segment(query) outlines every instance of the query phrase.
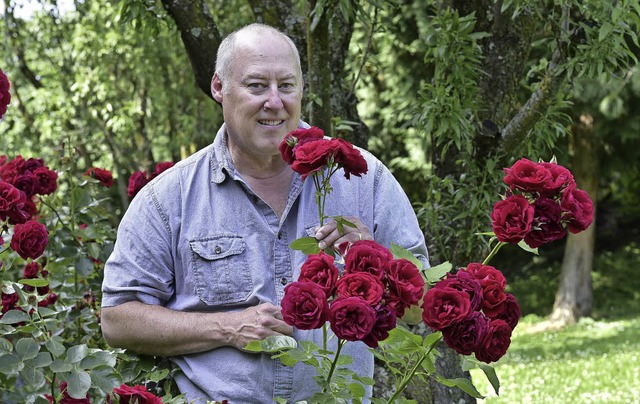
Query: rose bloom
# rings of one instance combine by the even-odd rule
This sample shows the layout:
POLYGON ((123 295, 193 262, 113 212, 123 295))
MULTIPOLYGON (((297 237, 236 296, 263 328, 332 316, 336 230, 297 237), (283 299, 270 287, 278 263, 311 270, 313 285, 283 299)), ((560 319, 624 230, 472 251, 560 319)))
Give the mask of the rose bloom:
POLYGON ((136 171, 129 177, 128 184, 127 193, 129 197, 133 198, 148 182, 147 176, 145 171, 136 171))
POLYGON ((20 202, 16 203, 13 207, 8 213, 9 220, 7 221, 12 225, 24 223, 37 214, 37 208, 35 204, 32 199, 26 197, 23 191, 20 191, 22 198, 20 202))
POLYGON ((461 270, 454 274, 450 272, 447 274, 446 278, 438 282, 435 287, 450 287, 467 293, 470 297, 471 307, 472 310, 478 310, 481 308, 483 297, 482 288, 480 283, 469 271, 461 270))
POLYGON ((295 155, 295 159, 291 166, 293 170, 302 175, 302 179, 304 179, 308 176, 323 169, 336 152, 339 146, 330 140, 326 139, 318 139, 318 140, 297 145, 294 151, 295 155))
POLYGON ((33 171, 33 174, 37 181, 37 189, 36 193, 40 195, 49 195, 53 193, 57 188, 57 181, 58 175, 56 171, 48 169, 47 167, 40 167, 33 171))
POLYGON ((306 129, 302 127, 291 132, 284 138, 279 147, 279 150, 284 161, 291 165, 295 160, 295 147, 310 141, 314 141, 319 139, 323 139, 324 133, 320 128, 313 126, 306 129))
POLYGON ((467 264, 466 270, 476 279, 477 279, 482 287, 486 286, 486 285, 495 283, 503 290, 506 286, 506 279, 501 271, 492 266, 488 265, 482 265, 481 263, 474 262, 467 264))
POLYGON ((331 297, 334 293, 337 280, 339 276, 339 270, 334 264, 334 257, 321 251, 319 254, 312 254, 308 256, 304 264, 302 265, 298 281, 306 281, 313 282, 320 286, 324 291, 327 298, 331 297))
POLYGON ((371 348, 375 348, 379 346, 379 341, 382 341, 389 337, 389 332, 396 327, 397 319, 395 312, 391 307, 386 305, 379 307, 376 311, 376 319, 372 330, 362 341, 371 348))
POLYGON ((151 175, 151 179, 155 178, 157 176, 168 169, 174 166, 176 164, 175 163, 171 161, 167 161, 165 162, 160 162, 155 165, 155 168, 151 175))
POLYGON ((563 194, 561 202, 561 206, 565 214, 564 218, 567 222, 567 227, 569 231, 575 234, 587 229, 592 224, 594 212, 593 204, 587 192, 583 191, 573 186, 566 189, 563 194))
POLYGON ((357 272, 366 272, 370 273, 380 280, 384 279, 386 268, 393 258, 392 254, 389 250, 373 240, 361 240, 352 243, 345 258, 345 274, 357 272))
POLYGON ((337 138, 331 140, 339 145, 335 158, 336 163, 343 167, 345 178, 350 179, 350 175, 360 176, 367 173, 368 169, 366 161, 359 150, 355 148, 352 144, 343 139, 337 138))
POLYGON ((281 302, 283 320, 288 324, 302 330, 307 330, 320 328, 328 320, 329 312, 329 307, 326 295, 323 289, 318 285, 312 282, 303 282, 297 281, 287 285, 284 290, 285 294, 281 302))
POLYGON ((529 160, 525 158, 521 158, 510 168, 503 168, 506 175, 504 178, 504 182, 513 190, 517 189, 524 192, 535 193, 542 192, 545 188, 545 186, 553 180, 551 172, 543 165, 529 160))
POLYGON ((25 265, 25 267, 23 271, 23 278, 26 279, 32 279, 37 277, 38 273, 40 270, 40 266, 37 262, 33 261, 25 265))
POLYGON ((10 103, 11 99, 11 95, 9 90, 10 88, 10 83, 7 77, 4 72, 0 68, 0 120, 7 111, 7 107, 10 103))
POLYGON ((551 198, 558 196, 562 190, 576 184, 573 176, 570 171, 561 165, 549 162, 541 162, 539 164, 548 169, 551 175, 551 180, 545 183, 541 192, 544 195, 551 198))
POLYGON ((506 300, 506 294, 503 287, 502 287, 497 283, 486 283, 482 289, 483 293, 482 310, 488 317, 493 318, 501 311, 503 302, 506 300))
POLYGON ((387 267, 386 278, 389 290, 389 294, 395 296, 408 306, 418 304, 424 292, 424 280, 419 270, 413 263, 406 259, 392 259, 387 267))
MULTIPOLYGON (((125 384, 120 385, 120 387, 114 388, 113 392, 119 399, 118 404, 129 404, 133 403, 140 404, 162 404, 162 399, 149 392, 143 385, 136 385, 132 387, 125 384)), ((108 397, 108 402, 111 402, 110 397, 108 397)))
POLYGON ((95 167, 91 167, 83 174, 93 178, 99 181, 101 185, 107 188, 112 186, 114 182, 112 173, 108 170, 95 167))
POLYGON ((339 298, 333 301, 330 307, 330 313, 329 318, 331 329, 338 338, 349 341, 360 341, 365 339, 371 332, 376 322, 376 311, 363 299, 359 297, 350 297, 346 298, 339 298))
POLYGON ((561 239, 566 235, 566 231, 561 221, 562 215, 562 209, 555 200, 545 197, 539 197, 534 203, 534 218, 531 231, 525 236, 524 240, 527 245, 532 248, 536 248, 544 244, 561 239))
POLYGON ((424 297, 422 306, 423 310, 422 318, 426 325, 435 331, 439 331, 456 323, 467 317, 472 311, 470 298, 468 294, 450 287, 439 288, 435 287, 428 290, 424 297))
POLYGON ((14 233, 12 237, 10 247, 20 255, 24 259, 30 258, 34 259, 42 255, 48 243, 48 233, 46 227, 42 224, 34 220, 30 220, 25 223, 15 225, 14 229, 14 233))
POLYGON ((505 299, 501 305, 500 310, 494 318, 501 319, 505 321, 509 326, 513 330, 516 326, 521 316, 521 310, 514 295, 510 294, 507 294, 505 299))
POLYGON ((13 185, 20 190, 26 193, 27 198, 30 198, 36 194, 39 185, 38 180, 31 171, 25 171, 15 177, 13 181, 13 185))
POLYGON ((357 272, 355 273, 345 274, 338 280, 337 284, 336 293, 338 298, 346 298, 355 296, 360 297, 370 305, 373 306, 377 305, 382 299, 385 288, 381 281, 372 274, 365 272, 357 272))
MULTIPOLYGON (((61 396, 60 396, 58 401, 54 401, 60 404, 91 404, 88 392, 85 398, 79 399, 74 398, 70 396, 67 390, 67 382, 62 381, 60 385, 61 396)), ((54 403, 53 397, 49 395, 45 395, 45 397, 50 403, 54 403)))
POLYGON ((517 243, 524 239, 531 229, 534 215, 534 208, 524 196, 520 195, 512 195, 505 199, 496 203, 491 214, 492 227, 497 239, 502 242, 517 243))
POLYGON ((487 332, 482 343, 474 353, 477 359, 486 363, 494 362, 498 360, 506 353, 511 341, 512 330, 504 320, 498 319, 490 319, 487 332))
POLYGON ((11 210, 19 203, 24 203, 25 195, 18 189, 11 184, 7 182, 0 180, 0 220, 3 221, 5 220, 11 210))
POLYGON ((474 311, 464 319, 443 330, 442 331, 444 340, 446 344, 457 352, 464 355, 469 355, 477 350, 483 342, 488 329, 488 320, 486 316, 480 312, 474 311))
POLYGON ((2 312, 3 313, 5 313, 10 310, 14 308, 16 303, 19 301, 19 294, 15 293, 8 294, 4 292, 1 292, 2 312))

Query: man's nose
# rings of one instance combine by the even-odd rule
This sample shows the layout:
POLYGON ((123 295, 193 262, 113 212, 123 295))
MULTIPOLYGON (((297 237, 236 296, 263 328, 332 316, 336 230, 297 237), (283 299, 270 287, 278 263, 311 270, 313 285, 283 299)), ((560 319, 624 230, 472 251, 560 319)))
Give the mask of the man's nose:
POLYGON ((264 105, 264 109, 280 109, 284 106, 281 98, 281 95, 277 86, 270 86, 267 99, 264 105))

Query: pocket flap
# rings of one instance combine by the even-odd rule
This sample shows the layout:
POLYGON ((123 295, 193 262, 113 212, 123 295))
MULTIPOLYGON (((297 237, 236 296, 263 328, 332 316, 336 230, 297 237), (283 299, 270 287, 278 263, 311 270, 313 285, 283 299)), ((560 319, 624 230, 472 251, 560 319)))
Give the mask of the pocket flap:
POLYGON ((193 240, 189 243, 192 250, 194 252, 204 259, 209 260, 215 260, 242 253, 245 249, 245 245, 242 237, 236 236, 219 236, 210 238, 193 240))

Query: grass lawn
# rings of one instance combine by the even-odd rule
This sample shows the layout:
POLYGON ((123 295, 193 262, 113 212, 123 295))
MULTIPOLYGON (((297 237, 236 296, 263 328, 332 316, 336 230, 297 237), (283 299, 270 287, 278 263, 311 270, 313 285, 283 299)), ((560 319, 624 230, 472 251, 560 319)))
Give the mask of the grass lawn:
MULTIPOLYGON (((597 319, 586 318, 573 325, 560 330, 539 331, 539 325, 545 318, 532 314, 525 316, 516 327, 508 353, 497 363, 493 364, 502 385, 498 397, 480 370, 472 370, 473 382, 481 393, 487 396, 478 403, 640 403, 640 273, 640 249, 632 246, 614 254, 608 254, 597 258, 594 267, 594 314, 597 319)), ((514 293, 535 293, 536 288, 545 288, 539 283, 526 285, 520 279, 514 293)))

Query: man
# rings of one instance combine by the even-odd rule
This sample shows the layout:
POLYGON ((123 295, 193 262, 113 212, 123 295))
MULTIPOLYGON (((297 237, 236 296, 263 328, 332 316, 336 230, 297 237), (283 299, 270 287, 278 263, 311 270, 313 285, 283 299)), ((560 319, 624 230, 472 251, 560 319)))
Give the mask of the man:
MULTIPOLYGON (((349 217, 358 226, 339 233, 334 222, 319 229, 313 182, 303 180, 281 158, 278 147, 285 136, 299 126, 309 127, 300 121, 303 81, 298 53, 292 41, 274 28, 255 23, 228 36, 220 46, 211 88, 214 97, 222 106, 225 121, 212 144, 166 171, 146 186, 133 200, 120 225, 115 250, 106 264, 103 288, 102 329, 108 344, 146 354, 170 357, 183 371, 175 379, 188 401, 227 400, 233 403, 265 403, 279 397, 291 402, 308 399, 318 388, 313 378, 315 368, 302 364, 289 368, 268 356, 242 351, 248 342, 274 335, 292 335, 298 339, 322 341, 322 330, 299 331, 284 323, 279 307, 286 284, 296 280, 305 255, 288 247, 292 240, 314 234, 322 248, 360 239, 374 239, 388 247, 391 241, 410 249, 426 263, 427 254, 422 234, 407 198, 386 168, 375 157, 363 151, 370 173, 348 181, 338 174, 325 213, 349 217)), ((351 368, 364 376, 373 376, 373 358, 362 342, 349 343, 347 354, 355 358, 351 368)))

